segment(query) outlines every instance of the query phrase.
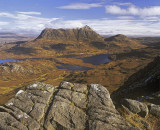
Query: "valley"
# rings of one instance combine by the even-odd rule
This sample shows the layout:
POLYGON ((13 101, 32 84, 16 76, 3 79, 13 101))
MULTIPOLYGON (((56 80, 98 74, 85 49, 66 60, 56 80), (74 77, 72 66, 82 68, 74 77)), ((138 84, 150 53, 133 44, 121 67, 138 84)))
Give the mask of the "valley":
POLYGON ((21 88, 27 84, 32 83, 36 81, 42 81, 46 83, 57 85, 62 81, 67 81, 77 83, 83 83, 87 84, 94 83, 100 84, 104 86, 109 90, 111 94, 122 86, 127 80, 131 75, 143 68, 154 59, 154 57, 160 54, 160 46, 157 42, 150 45, 143 44, 133 39, 131 39, 123 35, 118 35, 107 38, 102 37, 90 28, 91 27, 86 26, 79 29, 70 29, 66 30, 62 29, 54 30, 56 29, 47 29, 43 30, 39 37, 34 40, 27 42, 23 43, 10 43, 0 46, 0 56, 1 62, 6 61, 0 64, 0 98, 0 104, 4 103, 10 98, 21 88))

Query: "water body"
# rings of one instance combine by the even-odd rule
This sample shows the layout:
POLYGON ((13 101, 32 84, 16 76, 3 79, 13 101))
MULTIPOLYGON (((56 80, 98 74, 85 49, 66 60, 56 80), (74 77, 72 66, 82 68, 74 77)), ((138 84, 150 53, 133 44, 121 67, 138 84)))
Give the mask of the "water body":
MULTIPOLYGON (((89 63, 93 65, 98 65, 106 63, 109 63, 111 60, 109 58, 110 55, 108 54, 98 54, 100 55, 96 55, 82 58, 78 58, 78 59, 82 59, 84 63, 89 63)), ((61 65, 56 67, 59 69, 65 69, 73 71, 79 71, 77 70, 81 71, 84 71, 89 70, 94 68, 91 68, 83 66, 73 65, 68 64, 64 64, 58 63, 61 65)), ((4 63, 9 62, 18 61, 33 60, 39 60, 42 58, 28 58, 24 59, 6 59, 0 60, 0 63, 4 63)), ((64 56, 65 58, 69 58, 77 56, 78 55, 67 55, 66 57, 64 56)))
POLYGON ((4 59, 0 60, 0 64, 3 63, 16 61, 20 61, 31 60, 39 60, 41 58, 27 58, 23 59, 4 59))
POLYGON ((88 67, 82 66, 73 65, 67 64, 60 64, 60 66, 55 66, 59 69, 65 69, 73 71, 86 71, 91 69, 93 69, 88 67))
MULTIPOLYGON (((76 59, 82 59, 84 63, 89 63, 93 65, 98 65, 111 62, 111 60, 109 58, 110 54, 99 54, 97 55, 85 57, 79 58, 76 59)), ((60 56, 60 58, 74 58, 79 57, 81 56, 75 55, 63 55, 65 56, 60 56)))
MULTIPOLYGON (((109 58, 110 55, 108 54, 101 54, 97 55, 87 57, 81 58, 78 59, 82 59, 84 63, 89 63, 93 65, 98 65, 106 63, 109 63, 111 60, 109 58)), ((92 68, 81 66, 66 64, 59 64, 62 66, 57 66, 58 69, 65 69, 73 71, 80 70, 80 71, 84 71, 92 69, 94 68, 92 68)), ((69 58, 77 56, 78 55, 68 55, 63 57, 68 58, 69 58)))
POLYGON ((84 63, 89 63, 93 65, 98 65, 111 62, 111 60, 109 58, 110 55, 108 54, 98 54, 100 55, 96 55, 88 57, 80 58, 81 59, 82 59, 84 63))

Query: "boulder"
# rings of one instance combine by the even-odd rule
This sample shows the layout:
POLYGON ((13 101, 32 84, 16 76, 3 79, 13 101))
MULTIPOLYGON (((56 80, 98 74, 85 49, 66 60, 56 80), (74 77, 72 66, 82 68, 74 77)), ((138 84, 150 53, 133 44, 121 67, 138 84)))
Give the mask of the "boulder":
POLYGON ((150 107, 150 114, 151 114, 159 118, 160 118, 160 106, 153 104, 151 104, 150 107))
POLYGON ((143 117, 146 117, 147 116, 149 111, 147 105, 138 101, 129 99, 124 99, 122 102, 123 106, 124 106, 129 109, 132 113, 137 114, 143 117))

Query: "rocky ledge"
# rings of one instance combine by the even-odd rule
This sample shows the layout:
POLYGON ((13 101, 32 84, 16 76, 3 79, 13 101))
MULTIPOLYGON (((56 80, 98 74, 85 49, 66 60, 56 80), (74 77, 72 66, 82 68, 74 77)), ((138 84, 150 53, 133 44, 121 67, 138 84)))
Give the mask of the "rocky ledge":
POLYGON ((67 82, 63 82, 58 86, 54 86, 38 82, 34 83, 34 84, 27 86, 25 90, 21 90, 5 105, 0 107, 0 129, 3 130, 52 130, 56 129, 63 130, 70 130, 74 129, 81 130, 105 130, 103 129, 112 130, 133 130, 138 129, 126 121, 119 113, 116 109, 110 97, 108 90, 104 87, 100 85, 96 84, 86 85, 78 84, 74 84, 67 82))

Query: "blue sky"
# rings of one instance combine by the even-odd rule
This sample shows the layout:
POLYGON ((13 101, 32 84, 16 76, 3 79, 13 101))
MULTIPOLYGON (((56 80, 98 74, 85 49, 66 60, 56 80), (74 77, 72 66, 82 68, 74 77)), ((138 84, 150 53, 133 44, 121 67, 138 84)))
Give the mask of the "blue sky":
POLYGON ((69 28, 82 27, 88 24, 92 28, 97 32, 103 35, 113 35, 118 34, 133 35, 160 36, 160 1, 158 0, 114 0, 55 0, 0 0, 0 32, 7 32, 30 33, 28 34, 36 33, 40 33, 43 29, 47 27, 52 28, 69 28))

